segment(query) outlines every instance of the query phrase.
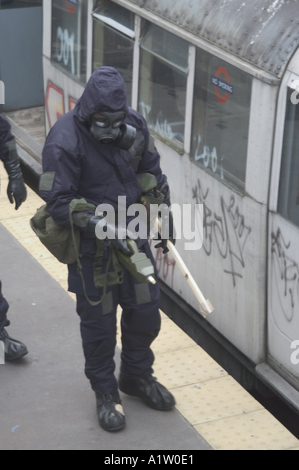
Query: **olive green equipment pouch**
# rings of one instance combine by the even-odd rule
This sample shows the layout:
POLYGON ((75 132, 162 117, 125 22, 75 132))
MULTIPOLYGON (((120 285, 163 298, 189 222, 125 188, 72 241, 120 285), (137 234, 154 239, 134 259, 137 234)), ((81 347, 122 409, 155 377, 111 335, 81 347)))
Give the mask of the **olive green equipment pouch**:
POLYGON ((30 225, 33 230, 41 242, 51 253, 56 258, 63 264, 71 264, 77 261, 77 254, 80 244, 80 233, 76 232, 73 237, 70 229, 56 224, 52 217, 50 215, 47 210, 47 206, 46 204, 39 208, 34 216, 30 221, 30 225))
POLYGON ((97 250, 96 257, 94 265, 94 281, 95 287, 104 289, 108 286, 114 286, 112 285, 122 284, 124 277, 123 270, 120 264, 116 255, 116 250, 110 247, 110 255, 107 264, 106 272, 102 274, 102 268, 103 262, 104 252, 107 248, 100 239, 96 239, 97 246, 97 250), (109 271, 112 264, 114 268, 114 271, 109 271))
MULTIPOLYGON (((46 204, 39 208, 34 216, 30 221, 30 225, 44 246, 63 264, 72 264, 77 261, 80 245, 80 232, 76 231, 76 232, 72 229, 61 226, 56 223, 47 211, 47 206, 46 204)), ((84 199, 74 199, 70 205, 70 215, 75 211, 84 211, 89 210, 94 211, 96 207, 92 204, 88 204, 84 199)), ((71 223, 72 221, 72 217, 70 217, 71 223)))
POLYGON ((73 212, 86 211, 95 211, 96 207, 92 204, 87 203, 85 199, 75 199, 70 203, 69 208, 70 220, 71 228, 63 227, 55 223, 55 222, 48 212, 46 204, 39 208, 34 216, 30 221, 30 225, 42 243, 51 253, 59 261, 64 264, 72 264, 77 262, 77 269, 83 284, 83 288, 86 298, 91 305, 95 306, 101 303, 106 293, 106 288, 109 283, 105 281, 105 273, 101 279, 101 285, 98 287, 104 287, 104 291, 102 299, 98 302, 94 302, 89 299, 86 292, 85 282, 82 271, 82 265, 80 259, 80 232, 74 230, 72 215, 73 212))

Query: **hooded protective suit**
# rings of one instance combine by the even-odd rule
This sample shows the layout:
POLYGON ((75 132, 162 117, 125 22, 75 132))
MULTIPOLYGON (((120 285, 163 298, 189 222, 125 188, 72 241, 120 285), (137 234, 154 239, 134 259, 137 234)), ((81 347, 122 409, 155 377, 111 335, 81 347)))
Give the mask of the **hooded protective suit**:
MULTIPOLYGON (((26 199, 27 195, 26 187, 25 187, 19 162, 15 141, 11 131, 10 125, 3 116, 0 115, 0 160, 2 160, 9 177, 9 181, 7 189, 7 196, 12 204, 15 200, 16 205, 15 207, 17 210, 26 199)), ((9 320, 7 318, 7 314, 9 306, 2 293, 2 284, 0 280, 0 341, 4 343, 5 360, 8 361, 17 359, 24 356, 28 353, 26 346, 21 342, 10 337, 4 328, 10 324, 9 320)))
MULTIPOLYGON (((73 110, 60 118, 49 133, 43 152, 43 174, 40 181, 40 195, 47 203, 47 209, 57 224, 69 227, 69 204, 73 199, 82 198, 96 206, 103 203, 111 204, 117 212, 118 196, 126 196, 127 207, 140 199, 141 191, 136 174, 145 172, 152 173, 157 178, 158 186, 166 196, 168 192, 167 180, 160 167, 160 157, 153 144, 144 118, 127 105, 125 84, 122 77, 113 67, 101 67, 93 73, 81 97, 73 110), (128 150, 119 149, 115 144, 106 145, 98 142, 90 133, 91 114, 105 112, 123 111, 127 113, 125 123, 136 128, 137 133, 134 145, 128 150)), ((122 372, 128 376, 138 376, 152 373, 153 354, 150 349, 150 345, 157 335, 160 328, 159 301, 159 289, 157 285, 140 284, 124 268, 124 280, 123 284, 110 287, 103 303, 98 307, 91 307, 85 299, 81 281, 75 265, 69 265, 69 290, 77 294, 77 311, 81 318, 81 331, 86 359, 86 373, 95 391, 110 393, 117 389, 117 382, 113 375, 114 367, 113 359, 116 340, 116 310, 118 303, 123 307, 122 326, 122 372)), ((95 288, 93 280, 93 266, 96 250, 96 239, 86 235, 82 228, 80 249, 87 294, 96 300, 102 297, 102 290, 95 288)), ((147 240, 139 240, 139 246, 154 262, 147 240)))
POLYGON ((0 116, 0 158, 3 162, 4 161, 8 158, 8 150, 6 146, 6 143, 14 138, 11 132, 10 125, 6 119, 1 115, 0 116))
MULTIPOLYGON (((6 143, 14 139, 13 135, 11 133, 10 125, 2 115, 0 115, 0 158, 3 162, 7 161, 9 155, 9 151, 6 145, 6 143)), ((0 334, 4 327, 10 325, 6 315, 8 311, 9 306, 6 300, 3 296, 2 291, 2 285, 0 280, 0 334)))
MULTIPOLYGON (((125 84, 120 74, 114 69, 110 67, 102 67, 93 73, 82 96, 77 103, 75 109, 60 118, 49 134, 43 152, 43 173, 40 183, 40 195, 47 203, 47 209, 57 224, 69 227, 69 204, 74 199, 84 197, 89 203, 93 203, 96 207, 100 204, 105 203, 111 204, 117 212, 118 202, 118 196, 126 196, 127 207, 137 202, 141 194, 140 186, 135 174, 148 172, 156 176, 158 183, 158 189, 162 187, 166 196, 168 190, 165 177, 162 173, 160 166, 160 156, 152 144, 152 140, 145 121, 142 116, 127 105, 125 84), (137 131, 136 141, 130 150, 122 150, 113 145, 105 145, 97 142, 90 132, 91 114, 106 111, 111 112, 124 110, 127 114, 125 123, 135 127, 137 131)), ((95 240, 82 239, 81 250, 83 257, 83 269, 87 280, 87 293, 91 295, 97 295, 98 291, 94 289, 91 277, 93 273, 86 267, 93 264, 96 248, 95 240)), ((70 266, 70 290, 79 294, 83 294, 82 283, 75 266, 70 266)))

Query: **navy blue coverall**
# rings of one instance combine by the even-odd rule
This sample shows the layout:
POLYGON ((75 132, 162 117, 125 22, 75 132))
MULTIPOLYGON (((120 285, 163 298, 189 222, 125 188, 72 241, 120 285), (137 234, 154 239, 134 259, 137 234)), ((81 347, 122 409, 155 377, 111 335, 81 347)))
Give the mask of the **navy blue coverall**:
MULTIPOLYGON (((5 144, 10 140, 14 139, 13 135, 11 134, 11 130, 10 125, 2 115, 0 115, 0 160, 5 161, 8 157, 8 149, 5 144)), ((6 300, 3 296, 2 291, 2 284, 0 280, 0 334, 4 327, 9 325, 9 321, 7 319, 7 314, 9 306, 6 300)))
MULTIPOLYGON (((136 175, 140 173, 151 173, 156 176, 159 188, 166 194, 168 189, 166 176, 162 174, 160 166, 160 157, 154 146, 150 144, 151 139, 145 120, 139 113, 128 107, 124 82, 121 76, 113 67, 102 67, 93 73, 84 91, 75 108, 60 118, 51 130, 47 138, 43 152, 43 174, 40 180, 40 195, 46 202, 48 211, 58 225, 70 227, 69 214, 69 204, 74 199, 82 198, 96 206, 103 203, 111 204, 117 213, 118 203, 118 196, 126 196, 127 207, 139 201, 141 190, 136 175), (90 118, 92 113, 124 111, 128 114, 124 122, 136 128, 137 134, 134 145, 128 150, 119 149, 116 145, 99 143, 90 132, 90 118)), ((77 311, 81 320, 81 334, 86 362, 85 371, 94 391, 111 394, 119 388, 114 373, 115 367, 114 358, 116 342, 116 310, 119 303, 123 310, 121 324, 122 336, 121 373, 127 376, 138 377, 152 375, 154 356, 150 346, 159 333, 161 320, 159 310, 160 291, 158 286, 140 283, 124 268, 124 280, 122 284, 109 287, 103 303, 96 307, 90 306, 85 297, 80 276, 78 276, 76 263, 69 266, 69 291, 77 293, 77 311)), ((96 251, 96 237, 90 238, 82 229, 80 252, 87 293, 93 301, 101 299, 104 290, 95 288, 93 278, 93 267, 96 251)), ((139 248, 154 262, 148 240, 139 240, 139 248)), ((103 257, 109 258, 109 246, 103 257)))

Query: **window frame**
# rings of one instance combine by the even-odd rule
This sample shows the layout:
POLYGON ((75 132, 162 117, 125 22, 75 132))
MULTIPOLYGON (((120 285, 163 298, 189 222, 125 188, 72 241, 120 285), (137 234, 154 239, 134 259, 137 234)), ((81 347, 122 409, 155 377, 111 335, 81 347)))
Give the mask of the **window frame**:
MULTIPOLYGON (((89 52, 88 53, 89 43, 89 23, 90 1, 86 0, 86 43, 85 66, 85 73, 81 73, 81 56, 77 73, 73 74, 57 61, 54 60, 53 55, 53 17, 54 1, 52 0, 51 5, 51 34, 49 48, 49 53, 50 57, 51 65, 62 71, 66 75, 79 84, 85 86, 87 82, 87 78, 89 73, 89 62, 88 58, 89 52)), ((82 39, 81 32, 82 20, 82 16, 78 27, 77 34, 79 30, 80 38, 80 49, 82 44, 81 37, 82 39)), ((82 5, 81 1, 76 4, 80 10, 80 15, 82 15, 82 5)))
MULTIPOLYGON (((193 107, 194 69, 195 71, 196 50, 196 46, 192 45, 189 41, 183 38, 179 35, 172 32, 162 26, 144 18, 138 17, 140 18, 138 28, 138 78, 136 72, 136 80, 137 84, 136 89, 136 102, 134 102, 138 111, 139 96, 141 49, 142 51, 141 43, 148 26, 154 25, 175 36, 186 42, 188 45, 188 56, 186 72, 186 88, 185 111, 184 141, 181 149, 177 148, 172 142, 164 140, 163 137, 151 130, 154 134, 156 138, 163 142, 179 154, 183 155, 190 152, 191 144, 192 115, 193 107)), ((153 51, 152 56, 157 56, 153 51)), ((177 67, 180 72, 182 68, 177 67)), ((151 50, 146 52, 151 53, 151 50)), ((161 57, 160 60, 164 60, 161 57)), ((174 68, 175 64, 173 64, 174 68)))
MULTIPOLYGON (((293 84, 294 81, 299 81, 299 76, 292 74, 289 79, 285 87, 284 100, 285 98, 283 125, 281 148, 280 155, 280 169, 277 194, 277 213, 286 220, 299 228, 299 204, 290 204, 290 199, 296 189, 298 201, 299 181, 299 175, 295 176, 297 183, 297 189, 293 184, 292 177, 293 165, 286 174, 283 174, 283 163, 291 165, 293 164, 293 154, 286 157, 292 160, 285 163, 283 151, 286 143, 285 138, 287 113, 289 101, 292 97, 288 98, 289 92, 295 91, 296 89, 293 84), (288 190, 284 197, 281 200, 282 192, 283 176, 285 179, 284 183, 287 183, 288 190), (298 218, 298 223, 293 219, 298 218)), ((298 104, 293 104, 292 111, 296 112, 295 107, 298 107, 298 104)), ((292 140, 292 147, 294 144, 294 140, 292 140)), ((298 167, 299 165, 299 155, 298 157, 298 167)), ((293 128, 290 132, 294 132, 293 128)))
POLYGON ((287 70, 282 81, 278 98, 277 110, 273 151, 273 160, 271 176, 271 182, 269 204, 269 210, 274 213, 278 213, 278 206, 279 192, 281 168, 282 162, 282 155, 285 125, 287 97, 287 90, 290 83, 299 78, 299 76, 287 70))
POLYGON ((91 39, 91 45, 90 70, 92 74, 94 59, 94 18, 100 22, 116 32, 133 41, 132 69, 132 80, 131 101, 131 105, 133 109, 136 100, 135 93, 136 95, 134 83, 135 78, 136 70, 133 70, 137 67, 134 65, 135 59, 139 62, 139 58, 136 52, 136 44, 139 48, 139 44, 138 37, 139 39, 138 26, 138 21, 136 21, 137 15, 129 9, 125 8, 121 5, 116 3, 114 4, 124 9, 134 15, 134 30, 130 29, 118 22, 108 17, 106 17, 98 13, 100 6, 93 10, 91 14, 91 22, 92 26, 91 39))
POLYGON ((193 75, 193 90, 192 97, 193 101, 192 106, 192 114, 190 120, 190 124, 191 128, 190 133, 190 138, 189 157, 192 164, 211 175, 222 183, 243 196, 246 193, 247 179, 247 173, 249 157, 249 149, 251 130, 251 119, 253 104, 254 81, 254 77, 239 67, 227 60, 227 57, 222 57, 218 54, 214 54, 197 46, 195 46, 194 70, 192 71, 193 75), (203 164, 198 164, 191 153, 192 151, 193 129, 194 124, 193 111, 195 99, 196 73, 197 56, 198 52, 204 52, 209 55, 209 61, 214 58, 219 60, 224 63, 225 63, 239 71, 240 73, 245 74, 251 79, 250 101, 248 117, 248 134, 246 154, 245 165, 245 170, 244 181, 239 180, 234 174, 227 172, 227 170, 223 169, 223 173, 227 173, 230 177, 230 179, 222 179, 219 174, 213 172, 209 169, 206 169, 203 164), (237 182, 240 182, 243 188, 239 187, 238 186, 237 182), (237 183, 233 184, 234 179, 237 183))

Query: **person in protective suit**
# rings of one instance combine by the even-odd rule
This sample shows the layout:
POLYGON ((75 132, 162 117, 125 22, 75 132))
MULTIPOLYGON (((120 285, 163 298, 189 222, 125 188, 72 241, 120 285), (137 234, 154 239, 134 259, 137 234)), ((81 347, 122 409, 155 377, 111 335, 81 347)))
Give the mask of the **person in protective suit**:
MULTIPOLYGON (((0 114, 0 158, 3 162, 9 178, 9 181, 7 189, 7 195, 12 205, 15 201, 15 209, 18 210, 21 205, 27 198, 27 191, 23 179, 16 147, 15 139, 11 133, 11 129, 9 124, 4 117, 0 114)), ((0 280, 0 339, 4 344, 5 361, 10 361, 18 359, 28 354, 27 347, 21 342, 10 337, 5 328, 10 325, 7 315, 9 305, 2 293, 2 284, 0 280)))
MULTIPOLYGON (((73 199, 83 198, 96 206, 108 202, 117 212, 119 196, 125 196, 127 208, 138 201, 142 193, 137 175, 147 172, 155 176, 160 190, 168 203, 169 191, 166 176, 161 173, 160 158, 143 117, 127 105, 125 83, 118 71, 111 67, 101 67, 93 73, 74 109, 60 118, 50 131, 43 150, 43 174, 40 179, 40 194, 47 204, 47 210, 57 224, 66 227, 70 227, 69 205, 73 199)), ((116 431, 124 428, 126 423, 119 392, 138 397, 151 407, 160 410, 168 410, 174 408, 175 400, 171 393, 153 377, 154 355, 150 346, 159 333, 161 321, 159 310, 160 291, 158 285, 139 283, 130 272, 123 268, 123 282, 108 286, 103 297, 104 288, 96 288, 94 281, 94 266, 97 247, 95 229, 102 217, 86 211, 74 213, 72 219, 81 236, 80 257, 86 290, 79 275, 76 263, 68 265, 69 275, 69 291, 76 294, 83 348, 86 361, 85 372, 96 395, 100 426, 107 431, 116 431), (114 358, 116 343, 116 309, 119 304, 123 309, 121 322, 122 338, 121 367, 119 379, 116 379, 114 358), (85 295, 95 302, 102 301, 98 306, 91 306, 85 295)), ((102 273, 106 270, 110 249, 116 248, 131 256, 126 240, 118 237, 117 226, 114 239, 105 240, 106 245, 102 259, 102 273)), ((147 238, 138 240, 139 251, 144 252, 154 265, 154 261, 147 238)), ((162 240, 159 245, 165 249, 167 240, 162 240)))

